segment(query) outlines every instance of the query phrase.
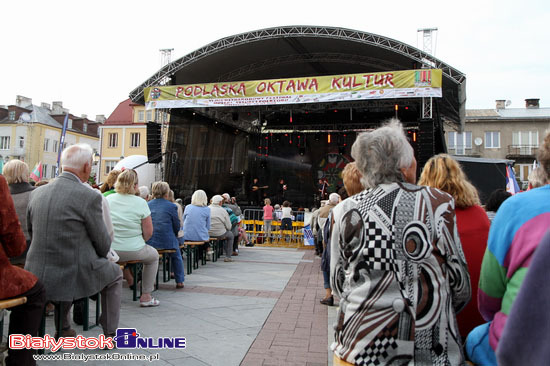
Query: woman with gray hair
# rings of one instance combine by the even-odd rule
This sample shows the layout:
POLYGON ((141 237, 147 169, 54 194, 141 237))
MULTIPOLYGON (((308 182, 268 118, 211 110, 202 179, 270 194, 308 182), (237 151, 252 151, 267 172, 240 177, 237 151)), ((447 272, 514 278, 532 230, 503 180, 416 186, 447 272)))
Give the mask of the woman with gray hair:
POLYGON ((464 363, 461 340, 456 324, 455 313, 461 310, 471 298, 470 281, 455 222, 454 202, 451 196, 437 189, 415 185, 416 177, 416 159, 399 121, 393 120, 375 131, 359 134, 352 148, 352 155, 362 176, 361 181, 366 189, 340 203, 342 212, 335 219, 331 236, 331 287, 340 298, 339 311, 334 342, 330 348, 334 351, 335 363, 363 365, 372 364, 435 364, 456 365, 464 363))

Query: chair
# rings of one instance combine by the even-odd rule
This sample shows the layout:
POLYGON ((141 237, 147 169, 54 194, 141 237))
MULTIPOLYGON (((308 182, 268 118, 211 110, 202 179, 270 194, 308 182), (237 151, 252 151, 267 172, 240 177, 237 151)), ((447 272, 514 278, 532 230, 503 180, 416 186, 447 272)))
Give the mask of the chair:
MULTIPOLYGON (((171 268, 170 258, 169 254, 173 253, 177 253, 175 249, 157 249, 157 250, 159 254, 159 259, 161 259, 162 263, 163 278, 163 282, 169 282, 171 278, 171 268)), ((157 283, 158 281, 158 275, 157 277, 157 283)))
MULTIPOLYGON (((141 261, 137 260, 131 260, 133 261, 128 261, 124 262, 120 261, 116 263, 124 267, 128 266, 132 272, 133 278, 134 278, 133 295, 133 301, 137 301, 137 293, 138 275, 141 276, 143 265, 141 261)), ((141 284, 140 287, 140 297, 142 292, 141 284)))
MULTIPOLYGON (((192 274, 192 269, 198 269, 199 265, 198 264, 198 248, 206 243, 202 241, 185 241, 184 244, 187 248, 186 253, 187 251, 187 270, 188 274, 192 274)), ((202 256, 201 264, 206 265, 206 256, 205 252, 202 256)))
POLYGON ((26 303, 28 299, 24 296, 20 296, 22 297, 11 298, 11 299, 0 300, 0 344, 3 336, 4 314, 4 310, 12 308, 26 303))
POLYGON ((216 262, 219 257, 219 244, 220 242, 218 238, 209 238, 210 247, 212 248, 212 261, 215 262, 216 262))

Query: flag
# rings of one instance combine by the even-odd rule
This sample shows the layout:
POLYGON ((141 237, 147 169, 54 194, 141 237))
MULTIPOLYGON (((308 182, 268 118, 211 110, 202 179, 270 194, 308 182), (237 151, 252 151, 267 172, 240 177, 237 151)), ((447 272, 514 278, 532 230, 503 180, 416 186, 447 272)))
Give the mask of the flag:
POLYGON ((516 180, 514 172, 511 166, 507 165, 506 170, 506 191, 512 194, 513 195, 519 192, 520 190, 516 180))
POLYGON ((308 246, 312 246, 315 245, 314 240, 313 233, 311 229, 310 225, 306 225, 303 229, 304 239, 304 245, 308 246))
POLYGON ((42 178, 42 166, 41 162, 38 162, 30 174, 30 178, 32 178, 35 182, 39 182, 42 178))

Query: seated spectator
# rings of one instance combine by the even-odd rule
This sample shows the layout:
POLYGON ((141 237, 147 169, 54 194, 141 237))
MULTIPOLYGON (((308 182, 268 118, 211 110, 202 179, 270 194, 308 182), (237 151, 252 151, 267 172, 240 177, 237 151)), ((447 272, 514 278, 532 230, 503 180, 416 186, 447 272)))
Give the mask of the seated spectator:
POLYGON ((102 199, 99 192, 86 185, 92 168, 92 148, 86 144, 77 144, 64 149, 61 158, 62 174, 48 184, 34 190, 31 194, 27 212, 27 223, 31 240, 31 244, 27 257, 25 268, 36 275, 45 285, 47 300, 60 303, 55 312, 56 320, 61 317, 62 329, 57 328, 58 321, 56 321, 56 336, 73 337, 77 334, 70 326, 69 311, 73 301, 101 293, 101 312, 100 323, 106 336, 114 336, 119 323, 122 274, 118 265, 108 260, 107 256, 110 250, 111 240, 103 218, 102 199))
POLYGON ((234 237, 232 231, 231 232, 232 227, 229 215, 226 210, 222 207, 223 201, 223 197, 220 195, 216 195, 212 197, 210 207, 210 216, 211 220, 210 225, 209 236, 220 239, 225 240, 225 246, 226 258, 224 258, 224 262, 232 262, 231 256, 233 252, 233 243, 234 237))
POLYGON ((121 170, 116 170, 114 169, 109 172, 105 182, 101 185, 100 190, 101 192, 105 197, 111 194, 115 194, 115 184, 117 180, 118 176, 121 172, 121 170))
POLYGON ((202 190, 196 190, 192 195, 190 203, 185 206, 183 217, 183 237, 184 241, 205 242, 200 251, 203 255, 209 245, 209 232, 211 224, 211 211, 207 204, 207 198, 206 193, 202 190))
POLYGON ((2 174, 6 178, 20 224, 26 239, 26 246, 23 255, 9 259, 11 263, 17 265, 24 266, 26 256, 30 242, 30 236, 27 227, 27 218, 26 214, 31 192, 35 189, 29 182, 29 169, 26 163, 17 159, 12 159, 4 165, 2 174))
POLYGON ((495 216, 498 209, 505 200, 512 196, 511 194, 504 189, 495 189, 490 195, 485 206, 485 209, 488 217, 491 222, 495 216))
POLYGON ((461 312, 457 314, 457 320, 460 333, 464 340, 472 329, 484 322, 478 310, 477 303, 477 289, 483 257, 487 244, 490 222, 484 210, 481 206, 477 190, 468 180, 458 162, 446 154, 439 154, 429 159, 425 165, 418 184, 437 188, 451 195, 455 200, 456 223, 460 240, 466 259, 470 276, 472 291, 472 299, 461 312))
POLYGON ((531 365, 543 365, 550 360, 550 332, 548 331, 550 323, 550 280, 550 266, 550 232, 547 232, 534 254, 529 268, 516 299, 512 307, 497 348, 497 356, 498 364, 502 366, 531 365))
MULTIPOLYGON (((548 229, 548 217, 550 217, 550 186, 544 186, 515 195, 507 199, 500 207, 492 223, 489 235, 487 249, 484 257, 480 275, 478 299, 480 312, 486 323, 474 329, 468 336, 466 344, 466 350, 471 361, 476 364, 489 365, 497 365, 495 353, 513 303, 521 286, 532 259, 533 254, 548 229)), ((539 149, 538 160, 547 174, 550 172, 550 134, 547 133, 539 149)))
POLYGON ((183 213, 182 200, 178 198, 179 199, 173 199, 175 198, 173 190, 170 190, 169 198, 170 202, 174 203, 176 205, 178 214, 178 218, 180 223, 180 228, 177 235, 177 238, 180 245, 184 243, 183 224, 183 213))
MULTIPOLYGON (((10 263, 8 258, 18 256, 26 250, 27 246, 25 236, 21 228, 12 199, 4 176, 0 175, 0 199, 2 203, 0 209, 0 300, 23 296, 27 297, 27 303, 10 308, 10 315, 8 335, 15 334, 29 335, 37 338, 46 299, 44 286, 36 276, 26 270, 14 266, 10 263)), ((32 355, 36 352, 31 349, 9 349, 5 365, 37 365, 32 355)), ((11 165, 9 175, 16 171, 16 165, 11 165)), ((9 162, 4 168, 8 167, 9 162)))
MULTIPOLYGON (((135 170, 129 168, 120 173, 115 184, 115 193, 107 196, 114 230, 114 238, 112 246, 120 258, 120 263, 134 260, 141 261, 143 265, 142 286, 142 293, 140 300, 140 307, 151 307, 158 306, 160 302, 151 295, 157 275, 159 258, 157 250, 145 242, 152 237, 153 227, 151 213, 146 201, 134 194, 138 191, 138 176, 135 170)), ((130 277, 128 285, 134 285, 135 279, 130 277)))
POLYGON ((528 181, 528 190, 540 187, 546 185, 548 181, 548 176, 542 166, 538 166, 529 174, 528 181))
POLYGON ((147 203, 150 209, 153 226, 153 235, 146 243, 157 249, 173 249, 177 252, 169 254, 171 265, 176 283, 176 288, 184 288, 184 266, 177 236, 180 229, 180 222, 176 205, 170 201, 170 188, 167 182, 155 182, 152 186, 152 200, 147 203))
MULTIPOLYGON (((222 196, 224 199, 223 207, 230 210, 235 216, 232 221, 232 232, 234 236, 233 247, 233 255, 238 255, 239 226, 241 219, 242 211, 236 202, 236 200, 232 199, 228 193, 224 193, 222 196), (238 220, 235 224, 235 220, 238 220)), ((229 218, 232 218, 231 213, 229 218)))
POLYGON ((147 201, 150 201, 151 197, 150 198, 149 190, 147 186, 140 186, 139 189, 139 196, 147 201))
POLYGON ((351 153, 362 176, 361 181, 366 189, 342 202, 341 217, 335 219, 331 241, 331 284, 333 292, 341 298, 335 328, 335 342, 330 346, 335 355, 335 366, 339 361, 364 365, 432 365, 436 364, 455 365, 465 364, 461 342, 456 325, 455 313, 463 308, 470 298, 470 282, 455 223, 454 203, 451 196, 435 188, 416 186, 416 162, 413 149, 410 145, 400 123, 395 120, 373 131, 359 134, 351 149, 351 153))

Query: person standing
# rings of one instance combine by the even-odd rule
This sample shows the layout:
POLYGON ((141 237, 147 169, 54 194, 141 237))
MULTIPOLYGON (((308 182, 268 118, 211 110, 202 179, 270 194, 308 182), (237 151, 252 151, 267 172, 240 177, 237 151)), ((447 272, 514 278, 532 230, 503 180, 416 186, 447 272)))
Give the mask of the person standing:
POLYGON ((60 303, 61 307, 56 307, 56 320, 60 315, 64 323, 62 329, 56 329, 57 336, 73 336, 77 333, 70 328, 68 317, 71 303, 75 300, 91 296, 101 292, 102 313, 100 319, 105 336, 114 336, 119 322, 121 297, 122 273, 119 266, 105 258, 110 251, 111 240, 103 219, 102 200, 100 193, 86 186, 92 167, 92 148, 86 144, 75 144, 64 150, 61 157, 62 174, 50 183, 32 191, 27 212, 27 222, 31 243, 24 268, 37 276, 45 285, 47 300, 60 303))
MULTIPOLYGON (((481 268, 478 295, 479 310, 486 322, 476 328, 468 335, 465 348, 471 361, 477 364, 490 365, 497 365, 495 353, 499 345, 499 341, 507 323, 508 316, 530 266, 535 251, 548 230, 550 220, 550 187, 547 183, 541 187, 517 194, 505 200, 498 210, 492 222, 487 245, 481 268)), ((547 133, 539 149, 538 160, 548 176, 550 176, 550 133, 547 133)))
POLYGON ((463 365, 465 361, 455 316, 470 300, 471 292, 469 276, 455 221, 454 201, 450 195, 435 188, 416 186, 416 162, 413 149, 408 142, 400 122, 395 119, 375 130, 359 134, 352 147, 351 153, 362 176, 361 181, 366 189, 342 202, 341 217, 335 217, 331 239, 331 288, 340 298, 334 342, 331 346, 336 362, 363 365, 409 364, 424 365, 463 365))
POLYGON ((271 207, 271 202, 269 198, 266 198, 264 201, 265 204, 263 208, 263 216, 264 230, 266 242, 271 239, 271 226, 273 218, 273 212, 274 210, 272 205, 271 207))
POLYGON ((457 320, 461 336, 465 339, 471 330, 484 322, 478 309, 477 296, 479 277, 483 258, 487 245, 487 241, 490 225, 489 219, 485 211, 480 205, 480 201, 477 190, 469 181, 457 161, 447 154, 439 154, 429 159, 425 165, 418 184, 437 188, 451 195, 455 202, 456 222, 459 235, 468 266, 472 287, 472 299, 457 316, 457 320))

